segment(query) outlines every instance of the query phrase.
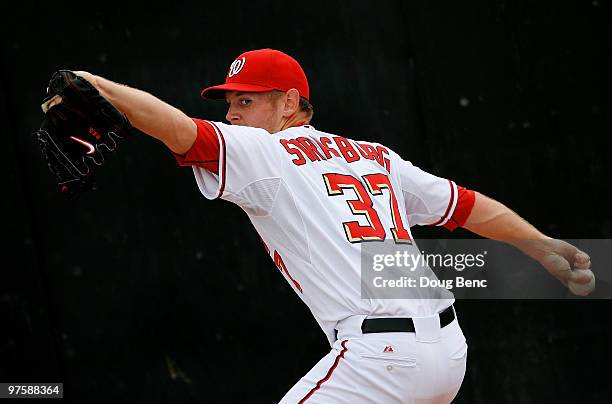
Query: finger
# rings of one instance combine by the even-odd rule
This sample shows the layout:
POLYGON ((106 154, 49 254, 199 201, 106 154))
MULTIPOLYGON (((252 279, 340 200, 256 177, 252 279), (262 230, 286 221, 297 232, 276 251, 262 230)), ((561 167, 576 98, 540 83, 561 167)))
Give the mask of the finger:
POLYGON ((576 269, 586 269, 590 268, 591 264, 590 258, 589 255, 581 251, 580 251, 574 255, 574 263, 573 268, 576 269))
POLYGON ((41 105, 41 109, 42 109, 44 113, 47 113, 50 108, 62 102, 62 99, 60 95, 56 95, 46 101, 41 105))
POLYGON ((549 273, 555 277, 562 283, 567 286, 567 282, 571 279, 572 274, 571 273, 570 263, 566 259, 559 255, 555 254, 551 254, 541 261, 541 264, 547 269, 549 273))

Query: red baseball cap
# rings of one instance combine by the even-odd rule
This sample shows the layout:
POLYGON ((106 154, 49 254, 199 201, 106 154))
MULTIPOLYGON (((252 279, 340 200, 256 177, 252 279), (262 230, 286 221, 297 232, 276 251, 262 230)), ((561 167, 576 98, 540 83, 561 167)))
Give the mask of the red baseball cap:
POLYGON ((242 53, 231 64, 224 84, 205 88, 201 92, 201 96, 210 99, 224 99, 226 91, 257 92, 264 92, 274 90, 287 91, 292 88, 298 89, 301 97, 309 99, 309 88, 306 76, 302 68, 294 58, 280 51, 272 49, 259 49, 242 53))

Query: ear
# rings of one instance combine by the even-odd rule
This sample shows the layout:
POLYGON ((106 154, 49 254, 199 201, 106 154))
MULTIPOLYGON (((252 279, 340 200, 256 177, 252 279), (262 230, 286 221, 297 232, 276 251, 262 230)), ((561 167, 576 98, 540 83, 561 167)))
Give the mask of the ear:
POLYGON ((288 90, 285 94, 285 100, 283 110, 283 117, 289 117, 297 113, 299 109, 300 98, 299 91, 293 88, 288 90))

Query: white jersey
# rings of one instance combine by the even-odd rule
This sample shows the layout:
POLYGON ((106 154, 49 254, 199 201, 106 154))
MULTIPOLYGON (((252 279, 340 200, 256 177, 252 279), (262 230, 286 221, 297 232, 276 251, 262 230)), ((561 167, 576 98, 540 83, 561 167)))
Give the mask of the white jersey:
POLYGON ((444 225, 452 216, 457 204, 458 192, 456 183, 422 171, 386 147, 376 143, 357 141, 319 131, 308 125, 289 128, 273 135, 262 129, 210 122, 219 139, 220 149, 218 175, 198 166, 192 166, 201 193, 208 199, 221 198, 239 205, 247 214, 263 241, 270 255, 290 285, 309 308, 332 344, 334 340, 334 327, 338 321, 353 315, 415 317, 430 316, 449 306, 455 299, 362 299, 361 294, 361 245, 372 240, 394 239, 398 242, 411 240, 410 225, 444 225))

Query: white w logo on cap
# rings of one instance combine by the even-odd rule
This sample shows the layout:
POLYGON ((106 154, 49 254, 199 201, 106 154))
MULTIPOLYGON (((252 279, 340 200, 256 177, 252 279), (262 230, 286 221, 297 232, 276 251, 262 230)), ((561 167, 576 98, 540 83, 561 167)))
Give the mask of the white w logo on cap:
POLYGON ((228 76, 228 77, 232 77, 240 72, 246 62, 245 57, 240 58, 242 59, 237 59, 233 62, 232 63, 229 69, 228 76))

